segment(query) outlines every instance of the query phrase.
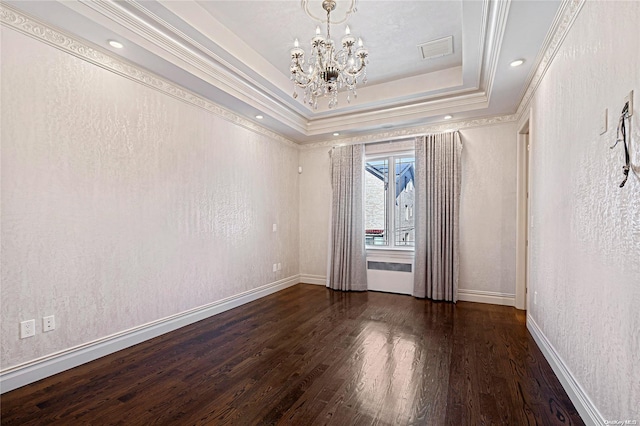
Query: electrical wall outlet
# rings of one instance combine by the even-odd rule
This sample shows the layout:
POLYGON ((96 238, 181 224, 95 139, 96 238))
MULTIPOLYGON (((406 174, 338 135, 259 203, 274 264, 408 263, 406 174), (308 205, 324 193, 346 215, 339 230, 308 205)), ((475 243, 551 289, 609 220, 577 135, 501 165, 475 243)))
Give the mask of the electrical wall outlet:
POLYGON ((628 114, 628 116, 632 116, 633 114, 633 96, 634 92, 635 91, 631 90, 624 100, 624 103, 629 103, 628 114))
POLYGON ((534 293, 534 305, 537 305, 537 294, 538 294, 536 290, 534 293))
POLYGON ((272 232, 276 232, 277 230, 277 224, 274 223, 272 226, 272 232))
POLYGON ((272 271, 275 272, 277 271, 277 264, 273 264, 272 271))
POLYGON ((279 272, 282 268, 281 263, 278 263, 277 265, 277 269, 279 272))
POLYGON ((43 329, 42 327, 43 332, 46 332, 51 331, 55 329, 55 320, 54 315, 50 315, 52 316, 43 317, 43 329))
POLYGON ((31 320, 24 321, 20 323, 20 338, 22 339, 34 336, 35 334, 35 319, 31 319, 31 320))

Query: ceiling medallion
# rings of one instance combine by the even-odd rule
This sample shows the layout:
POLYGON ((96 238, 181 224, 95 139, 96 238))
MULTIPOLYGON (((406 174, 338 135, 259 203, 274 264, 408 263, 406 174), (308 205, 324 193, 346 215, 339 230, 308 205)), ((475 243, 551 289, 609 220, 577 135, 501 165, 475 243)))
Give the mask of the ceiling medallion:
MULTIPOLYGON (((341 0, 339 5, 338 3, 332 11, 332 20, 333 24, 341 24, 347 21, 348 18, 357 11, 357 6, 358 0, 341 0)), ((301 0, 301 6, 307 15, 312 19, 323 24, 327 22, 326 11, 322 3, 316 0, 301 0)))
MULTIPOLYGON (((293 97, 297 98, 297 87, 304 88, 304 102, 317 109, 317 97, 329 97, 329 108, 334 108, 338 102, 338 91, 345 86, 349 92, 347 99, 349 103, 352 96, 357 97, 356 86, 359 78, 362 77, 362 83, 366 85, 366 66, 368 62, 368 51, 364 48, 362 39, 358 38, 356 47, 356 37, 350 34, 350 28, 346 25, 345 34, 341 41, 343 50, 336 51, 336 46, 330 35, 331 13, 336 7, 336 0, 323 0, 322 7, 326 12, 327 31, 325 38, 321 34, 320 27, 316 27, 316 34, 311 40, 311 52, 308 62, 305 62, 303 49, 299 47, 298 38, 294 43, 294 47, 291 51, 291 63, 290 68, 291 80, 295 83, 293 97)), ((356 3, 352 0, 352 4, 356 3)))

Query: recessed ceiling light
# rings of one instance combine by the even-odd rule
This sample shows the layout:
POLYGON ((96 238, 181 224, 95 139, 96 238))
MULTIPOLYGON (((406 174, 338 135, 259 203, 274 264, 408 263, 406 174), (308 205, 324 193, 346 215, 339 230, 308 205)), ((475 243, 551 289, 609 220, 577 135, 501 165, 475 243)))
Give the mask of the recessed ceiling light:
POLYGON ((338 136, 341 134, 337 132, 336 132, 332 134, 334 135, 332 136, 338 136))
POLYGON ((510 65, 512 67, 516 67, 522 65, 525 61, 523 59, 519 59, 511 62, 510 65))
POLYGON ((123 44, 117 41, 113 40, 109 40, 108 43, 111 47, 119 49, 123 48, 124 46, 123 44))
POLYGON ((445 115, 443 118, 446 120, 452 119, 453 118, 452 115, 445 115))
POLYGON ((265 117, 261 115, 260 115, 256 115, 255 118, 259 120, 261 120, 265 117))

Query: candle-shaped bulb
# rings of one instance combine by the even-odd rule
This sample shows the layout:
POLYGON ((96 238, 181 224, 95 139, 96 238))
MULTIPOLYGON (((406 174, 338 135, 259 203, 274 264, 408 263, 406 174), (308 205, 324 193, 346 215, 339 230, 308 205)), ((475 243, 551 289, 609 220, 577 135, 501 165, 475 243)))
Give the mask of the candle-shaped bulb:
POLYGON ((347 35, 351 34, 351 32, 349 26, 347 25, 345 30, 345 34, 347 35))
POLYGON ((294 47, 297 48, 299 47, 299 42, 297 38, 296 38, 294 42, 294 47))
POLYGON ((316 28, 316 35, 320 35, 321 33, 320 27, 318 25, 316 28))
POLYGON ((361 38, 359 38, 358 41, 358 46, 361 47, 363 46, 363 42, 361 38))

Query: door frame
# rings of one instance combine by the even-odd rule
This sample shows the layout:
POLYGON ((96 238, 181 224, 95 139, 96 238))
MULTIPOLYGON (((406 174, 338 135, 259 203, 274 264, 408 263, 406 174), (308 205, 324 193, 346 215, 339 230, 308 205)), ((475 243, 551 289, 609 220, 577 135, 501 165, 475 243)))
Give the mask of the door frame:
POLYGON ((528 310, 528 305, 527 288, 529 280, 529 250, 528 250, 530 206, 530 182, 531 148, 533 145, 533 139, 531 130, 532 116, 532 112, 530 109, 528 119, 522 124, 518 130, 517 139, 517 202, 516 257, 516 281, 515 308, 522 310, 528 310))

